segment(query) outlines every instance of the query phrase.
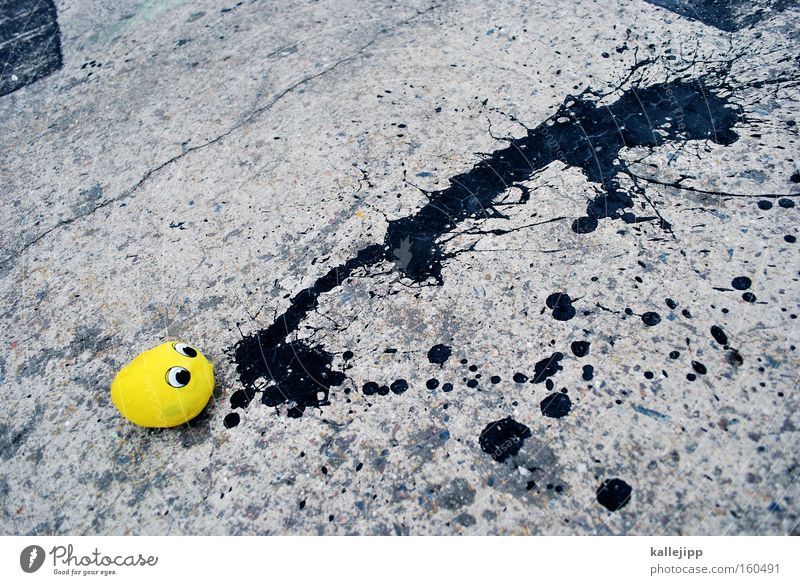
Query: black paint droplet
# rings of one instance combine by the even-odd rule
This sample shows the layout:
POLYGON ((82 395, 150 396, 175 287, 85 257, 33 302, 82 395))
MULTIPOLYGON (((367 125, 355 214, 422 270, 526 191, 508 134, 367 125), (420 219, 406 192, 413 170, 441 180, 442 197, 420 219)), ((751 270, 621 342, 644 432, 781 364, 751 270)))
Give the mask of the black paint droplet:
POLYGON ((342 356, 345 361, 347 361, 351 360, 354 356, 353 352, 349 350, 348 350, 344 352, 343 352, 342 356))
POLYGON ((771 201, 767 200, 761 200, 757 202, 757 206, 762 210, 769 210, 773 207, 773 203, 771 201))
POLYGON ((646 312, 641 316, 642 322, 647 326, 654 326, 660 323, 661 319, 660 315, 656 312, 646 312))
POLYGON ((491 376, 490 381, 492 384, 497 384, 501 382, 501 377, 496 375, 492 375, 494 376, 491 376))
POLYGON ((429 351, 427 355, 430 363, 443 365, 451 355, 452 351, 451 347, 441 344, 434 345, 429 351))
POLYGON ((608 510, 614 512, 626 506, 630 501, 632 489, 630 485, 618 478, 604 480, 597 490, 596 494, 598 502, 608 510))
POLYGON ((721 327, 715 325, 711 327, 711 334, 717 343, 724 346, 728 344, 728 340, 727 336, 721 327))
POLYGON ((707 373, 707 369, 703 363, 696 361, 692 361, 691 364, 693 369, 699 374, 704 375, 707 373))
POLYGON ((788 234, 783 237, 784 241, 788 243, 795 243, 796 241, 796 237, 792 235, 788 234))
POLYGON ((575 317, 576 311, 572 304, 572 300, 568 294, 560 292, 556 292, 548 296, 546 300, 547 307, 551 309, 553 318, 560 321, 567 321, 575 317))
POLYGON ((786 209, 795 207, 795 203, 793 200, 786 198, 782 198, 778 200, 778 204, 781 208, 785 208, 786 209))
POLYGON ((583 374, 582 376, 583 380, 587 381, 591 381, 593 378, 593 366, 591 365, 584 365, 583 368, 583 374))
POLYGON ((665 302, 669 309, 673 310, 677 307, 677 303, 672 299, 671 298, 667 298, 666 297, 665 302))
POLYGON ((524 383, 528 380, 528 377, 524 374, 518 372, 513 375, 513 380, 514 382, 519 384, 524 383))
POLYGON ((232 412, 225 416, 223 423, 225 427, 229 429, 237 426, 240 422, 240 416, 237 412, 232 412))
POLYGON ((553 376, 559 371, 563 369, 559 362, 563 358, 563 354, 559 352, 555 352, 548 358, 546 358, 536 363, 534 367, 534 375, 532 383, 540 383, 553 376))
POLYGON ((448 382, 442 385, 442 391, 445 392, 450 392, 454 389, 453 384, 448 382))
POLYGON ((590 341, 575 341, 571 343, 571 350, 573 354, 577 357, 584 357, 589 353, 590 345, 590 341))
POLYGON ((426 383, 426 387, 431 390, 436 389, 439 385, 439 380, 435 378, 430 378, 426 383))
POLYGON ((561 393, 553 393, 544 398, 540 404, 541 411, 543 415, 552 418, 561 418, 567 415, 571 408, 572 403, 568 395, 561 393))
POLYGON ((379 385, 375 382, 366 382, 362 387, 362 393, 367 396, 376 394, 379 389, 379 385))
POLYGON ((398 379, 391 384, 390 388, 393 393, 398 395, 403 393, 407 391, 409 386, 405 379, 398 379))
POLYGON ((731 284, 732 287, 737 290, 746 290, 750 288, 752 284, 751 278, 744 276, 739 276, 732 279, 731 284))
POLYGON ((676 359, 680 356, 680 352, 676 350, 674 350, 669 353, 669 357, 672 359, 676 359))
POLYGON ((495 461, 502 462, 518 453, 522 446, 525 439, 531 437, 531 432, 529 428, 510 417, 493 422, 486 426, 479 437, 479 443, 481 448, 485 453, 490 454, 495 461))
POLYGON ((749 303, 755 303, 757 299, 757 297, 752 293, 750 292, 746 292, 742 294, 742 299, 749 303))
POLYGON ((306 500, 301 500, 298 505, 300 510, 304 509, 306 504, 306 500))
POLYGON ((478 385, 478 381, 475 379, 471 379, 467 382, 467 386, 470 388, 476 388, 478 385))

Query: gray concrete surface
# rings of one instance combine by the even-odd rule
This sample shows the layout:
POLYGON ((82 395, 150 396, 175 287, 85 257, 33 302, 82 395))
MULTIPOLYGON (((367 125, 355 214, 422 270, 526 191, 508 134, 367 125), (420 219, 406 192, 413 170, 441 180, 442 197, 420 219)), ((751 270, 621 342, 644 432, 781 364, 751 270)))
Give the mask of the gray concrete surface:
MULTIPOLYGON (((0 284, 3 300, 0 360, 0 533, 23 534, 797 534, 798 529, 798 256, 797 40, 800 12, 788 3, 727 3, 725 15, 690 12, 706 3, 590 2, 233 2, 145 1, 138 3, 56 1, 63 66, 0 98, 0 284), (440 282, 411 278, 392 257, 361 266, 318 298, 318 302, 287 335, 330 357, 332 371, 347 374, 326 403, 290 418, 293 402, 232 408, 231 398, 243 390, 235 344, 270 327, 302 291, 370 245, 390 242, 389 221, 415 216, 436 193, 533 130, 559 126, 553 112, 580 92, 601 113, 655 85, 681 79, 713 92, 735 113, 734 140, 689 137, 676 125, 713 115, 712 106, 686 109, 651 126, 656 145, 625 144, 613 162, 633 205, 600 220, 589 234, 569 227, 608 186, 591 178, 592 168, 558 156, 494 199, 498 207, 467 214, 436 238, 444 254, 440 282), (216 366, 216 395, 202 416, 177 430, 138 429, 120 417, 108 397, 111 379, 136 354, 167 339, 187 340, 203 350, 216 366), (527 427, 531 435, 512 442, 518 452, 500 462, 480 445, 483 429, 507 416, 527 427), (598 486, 617 477, 633 488, 627 505, 612 512, 597 501, 598 486), (536 363, 557 351, 564 354, 550 390, 534 380, 536 363), (542 400, 564 388, 572 406, 560 419, 542 415, 542 400), (568 293, 576 315, 558 320, 546 300, 555 292, 568 293), (403 394, 364 394, 364 383, 388 384, 400 378, 410 386, 403 394), (440 366, 426 356, 436 343, 452 347, 452 356, 440 366), (575 340, 590 340, 589 355, 577 358, 569 348, 575 340), (742 275, 752 282, 746 291, 730 284, 742 275), (230 429, 222 421, 233 411, 241 420, 230 429), (650 327, 641 318, 649 311, 662 318, 650 327), (710 327, 720 327, 728 340, 714 339, 710 327)), ((587 129, 598 162, 609 142, 587 129)))

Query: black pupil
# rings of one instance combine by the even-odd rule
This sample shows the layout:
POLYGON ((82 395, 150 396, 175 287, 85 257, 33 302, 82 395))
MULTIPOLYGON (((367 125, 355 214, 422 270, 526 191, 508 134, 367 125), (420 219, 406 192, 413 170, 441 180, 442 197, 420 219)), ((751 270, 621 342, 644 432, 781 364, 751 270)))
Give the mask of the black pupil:
POLYGON ((182 385, 187 385, 190 380, 190 374, 188 370, 182 369, 175 374, 175 381, 182 385))
POLYGON ((192 358, 197 356, 197 353, 195 349, 189 346, 183 346, 182 348, 184 353, 189 357, 193 357, 192 358))

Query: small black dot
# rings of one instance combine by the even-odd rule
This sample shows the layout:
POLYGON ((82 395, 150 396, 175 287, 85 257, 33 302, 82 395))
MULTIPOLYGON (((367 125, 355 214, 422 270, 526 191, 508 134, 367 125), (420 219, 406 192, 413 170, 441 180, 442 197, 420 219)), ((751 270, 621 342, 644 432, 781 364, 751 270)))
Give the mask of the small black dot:
POLYGON ((784 236, 784 241, 786 241, 788 243, 795 243, 796 241, 796 237, 793 235, 788 235, 788 234, 784 236))
POLYGON ((240 423, 240 416, 237 412, 232 412, 225 416, 223 423, 226 428, 232 428, 236 426, 240 423))
POLYGON ((443 392, 450 392, 454 389, 453 384, 448 382, 448 383, 443 384, 442 387, 443 392))
POLYGON ((749 292, 745 292, 742 296, 743 300, 744 300, 749 303, 755 303, 757 299, 757 298, 753 293, 749 292))
POLYGON ((786 208, 786 209, 795 207, 795 203, 792 199, 786 198, 782 198, 778 200, 778 205, 782 208, 786 208))
POLYGON ((501 377, 496 375, 492 375, 494 376, 491 376, 490 381, 492 384, 497 384, 501 382, 501 377))
POLYGON ((757 204, 760 209, 763 210, 768 210, 772 208, 773 207, 773 203, 771 201, 767 200, 759 200, 757 204))
POLYGON ((524 374, 518 372, 513 375, 513 380, 514 382, 519 384, 524 383, 528 380, 528 377, 524 374))
POLYGON ((435 378, 430 378, 426 383, 426 387, 431 390, 436 389, 439 385, 439 380, 435 378))

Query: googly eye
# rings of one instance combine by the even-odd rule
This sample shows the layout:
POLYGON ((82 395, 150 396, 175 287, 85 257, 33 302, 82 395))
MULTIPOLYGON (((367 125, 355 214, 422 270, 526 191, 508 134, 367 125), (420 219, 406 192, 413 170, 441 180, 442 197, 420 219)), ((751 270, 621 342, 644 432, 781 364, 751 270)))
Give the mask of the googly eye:
POLYGON ((176 343, 172 345, 176 351, 180 354, 186 357, 193 358, 197 356, 197 351, 192 347, 184 343, 176 343))
POLYGON ((171 367, 167 372, 166 378, 169 385, 175 388, 180 388, 184 387, 189 383, 191 376, 189 371, 182 367, 176 367, 171 367))

